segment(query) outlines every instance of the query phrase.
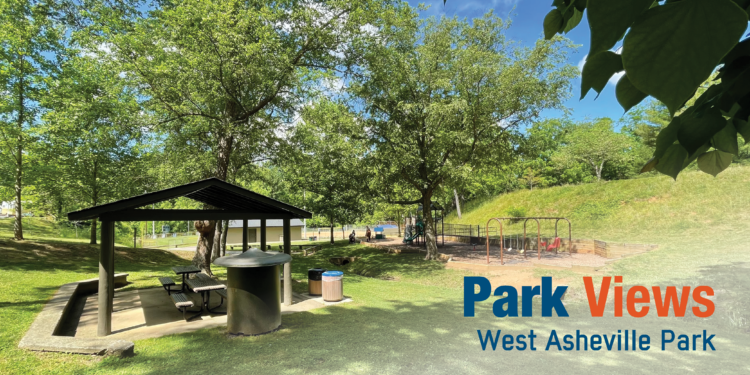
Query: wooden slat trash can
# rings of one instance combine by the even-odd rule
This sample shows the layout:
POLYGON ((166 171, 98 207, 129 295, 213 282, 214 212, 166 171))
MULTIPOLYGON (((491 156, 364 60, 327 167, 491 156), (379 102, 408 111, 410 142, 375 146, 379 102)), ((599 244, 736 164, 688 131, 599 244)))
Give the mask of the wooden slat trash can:
POLYGON ((343 271, 327 271, 322 274, 322 293, 324 301, 331 302, 335 302, 343 300, 343 271))
POLYGON ((322 294, 322 277, 323 273, 327 271, 326 269, 318 268, 308 269, 308 278, 309 294, 318 296, 322 294))

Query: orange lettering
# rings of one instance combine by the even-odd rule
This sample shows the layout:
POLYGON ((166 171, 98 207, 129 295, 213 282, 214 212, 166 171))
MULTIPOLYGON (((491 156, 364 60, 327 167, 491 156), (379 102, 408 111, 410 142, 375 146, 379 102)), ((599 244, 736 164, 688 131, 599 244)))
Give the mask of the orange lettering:
POLYGON ((598 301, 597 301, 594 289, 592 277, 583 277, 586 292, 592 317, 602 317, 605 309, 608 292, 611 280, 611 277, 603 277, 598 301))
POLYGON ((675 286, 667 286, 665 296, 662 300, 660 287, 655 286, 652 287, 654 294, 654 299, 658 317, 668 317, 669 313, 670 305, 673 305, 674 313, 676 317, 684 317, 690 292, 690 287, 686 286, 683 287, 681 296, 678 303, 677 291, 675 286))
POLYGON ((628 312, 631 316, 639 318, 646 316, 649 310, 649 306, 643 306, 639 311, 635 305, 637 303, 650 303, 650 296, 649 292, 647 288, 643 286, 634 286, 629 289, 627 296, 627 306, 628 312), (635 294, 639 292, 641 293, 641 297, 636 298, 635 294))
POLYGON ((706 296, 713 296, 714 292, 712 288, 708 286, 697 286, 693 291, 693 298, 696 303, 704 305, 706 307, 706 311, 701 311, 700 307, 692 307, 693 314, 697 317, 704 318, 711 316, 715 312, 715 307, 714 302, 710 300, 701 296, 701 292, 706 292, 706 296))

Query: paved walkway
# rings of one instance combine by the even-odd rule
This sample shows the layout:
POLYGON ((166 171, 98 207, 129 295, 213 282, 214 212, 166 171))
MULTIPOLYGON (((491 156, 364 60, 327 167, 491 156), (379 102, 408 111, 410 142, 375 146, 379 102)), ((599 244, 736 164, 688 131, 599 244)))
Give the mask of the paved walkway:
MULTIPOLYGON (((113 334, 107 338, 132 341, 194 331, 205 328, 227 326, 227 315, 205 315, 187 322, 183 319, 182 313, 177 310, 164 289, 160 288, 151 288, 119 292, 115 291, 112 325, 113 334)), ((87 298, 75 333, 75 337, 92 338, 97 337, 97 321, 98 299, 96 294, 87 298)), ((293 304, 289 306, 281 306, 283 323, 283 315, 310 310, 327 306, 352 301, 348 297, 340 302, 333 303, 323 301, 321 297, 312 297, 308 295, 293 293, 293 304)), ((211 300, 211 307, 217 306, 221 298, 212 291, 211 300)), ((200 295, 189 293, 197 307, 200 300, 200 295)), ((226 302, 219 310, 225 311, 226 302)))

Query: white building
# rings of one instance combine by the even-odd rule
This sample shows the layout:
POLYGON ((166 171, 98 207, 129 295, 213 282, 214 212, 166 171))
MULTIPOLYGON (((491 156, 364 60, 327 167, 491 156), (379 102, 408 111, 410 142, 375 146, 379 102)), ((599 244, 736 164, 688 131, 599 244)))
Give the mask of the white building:
MULTIPOLYGON (((283 220, 269 220, 266 220, 266 239, 268 243, 283 241, 283 220)), ((242 230, 243 224, 241 220, 229 220, 229 228, 227 236, 227 244, 242 244, 242 230)), ((260 242, 260 220, 248 220, 248 243, 256 243, 260 242)), ((291 241, 298 241, 302 240, 302 233, 304 225, 303 221, 299 219, 290 219, 290 225, 291 241)))

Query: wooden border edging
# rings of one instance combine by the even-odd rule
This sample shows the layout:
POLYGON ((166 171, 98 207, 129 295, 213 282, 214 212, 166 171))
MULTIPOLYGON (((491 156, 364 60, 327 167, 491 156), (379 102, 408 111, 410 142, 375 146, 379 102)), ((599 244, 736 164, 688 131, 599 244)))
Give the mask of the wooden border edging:
MULTIPOLYGON (((43 309, 36 318, 24 337, 20 340, 18 348, 37 351, 71 353, 78 354, 111 355, 123 357, 132 356, 134 352, 134 343, 129 341, 115 339, 97 338, 80 338, 57 335, 62 323, 67 319, 73 304, 72 303, 77 297, 90 295, 98 290, 99 279, 90 279, 72 283, 64 284, 45 305, 43 309)), ((127 274, 115 274, 115 288, 127 285, 127 274)))

